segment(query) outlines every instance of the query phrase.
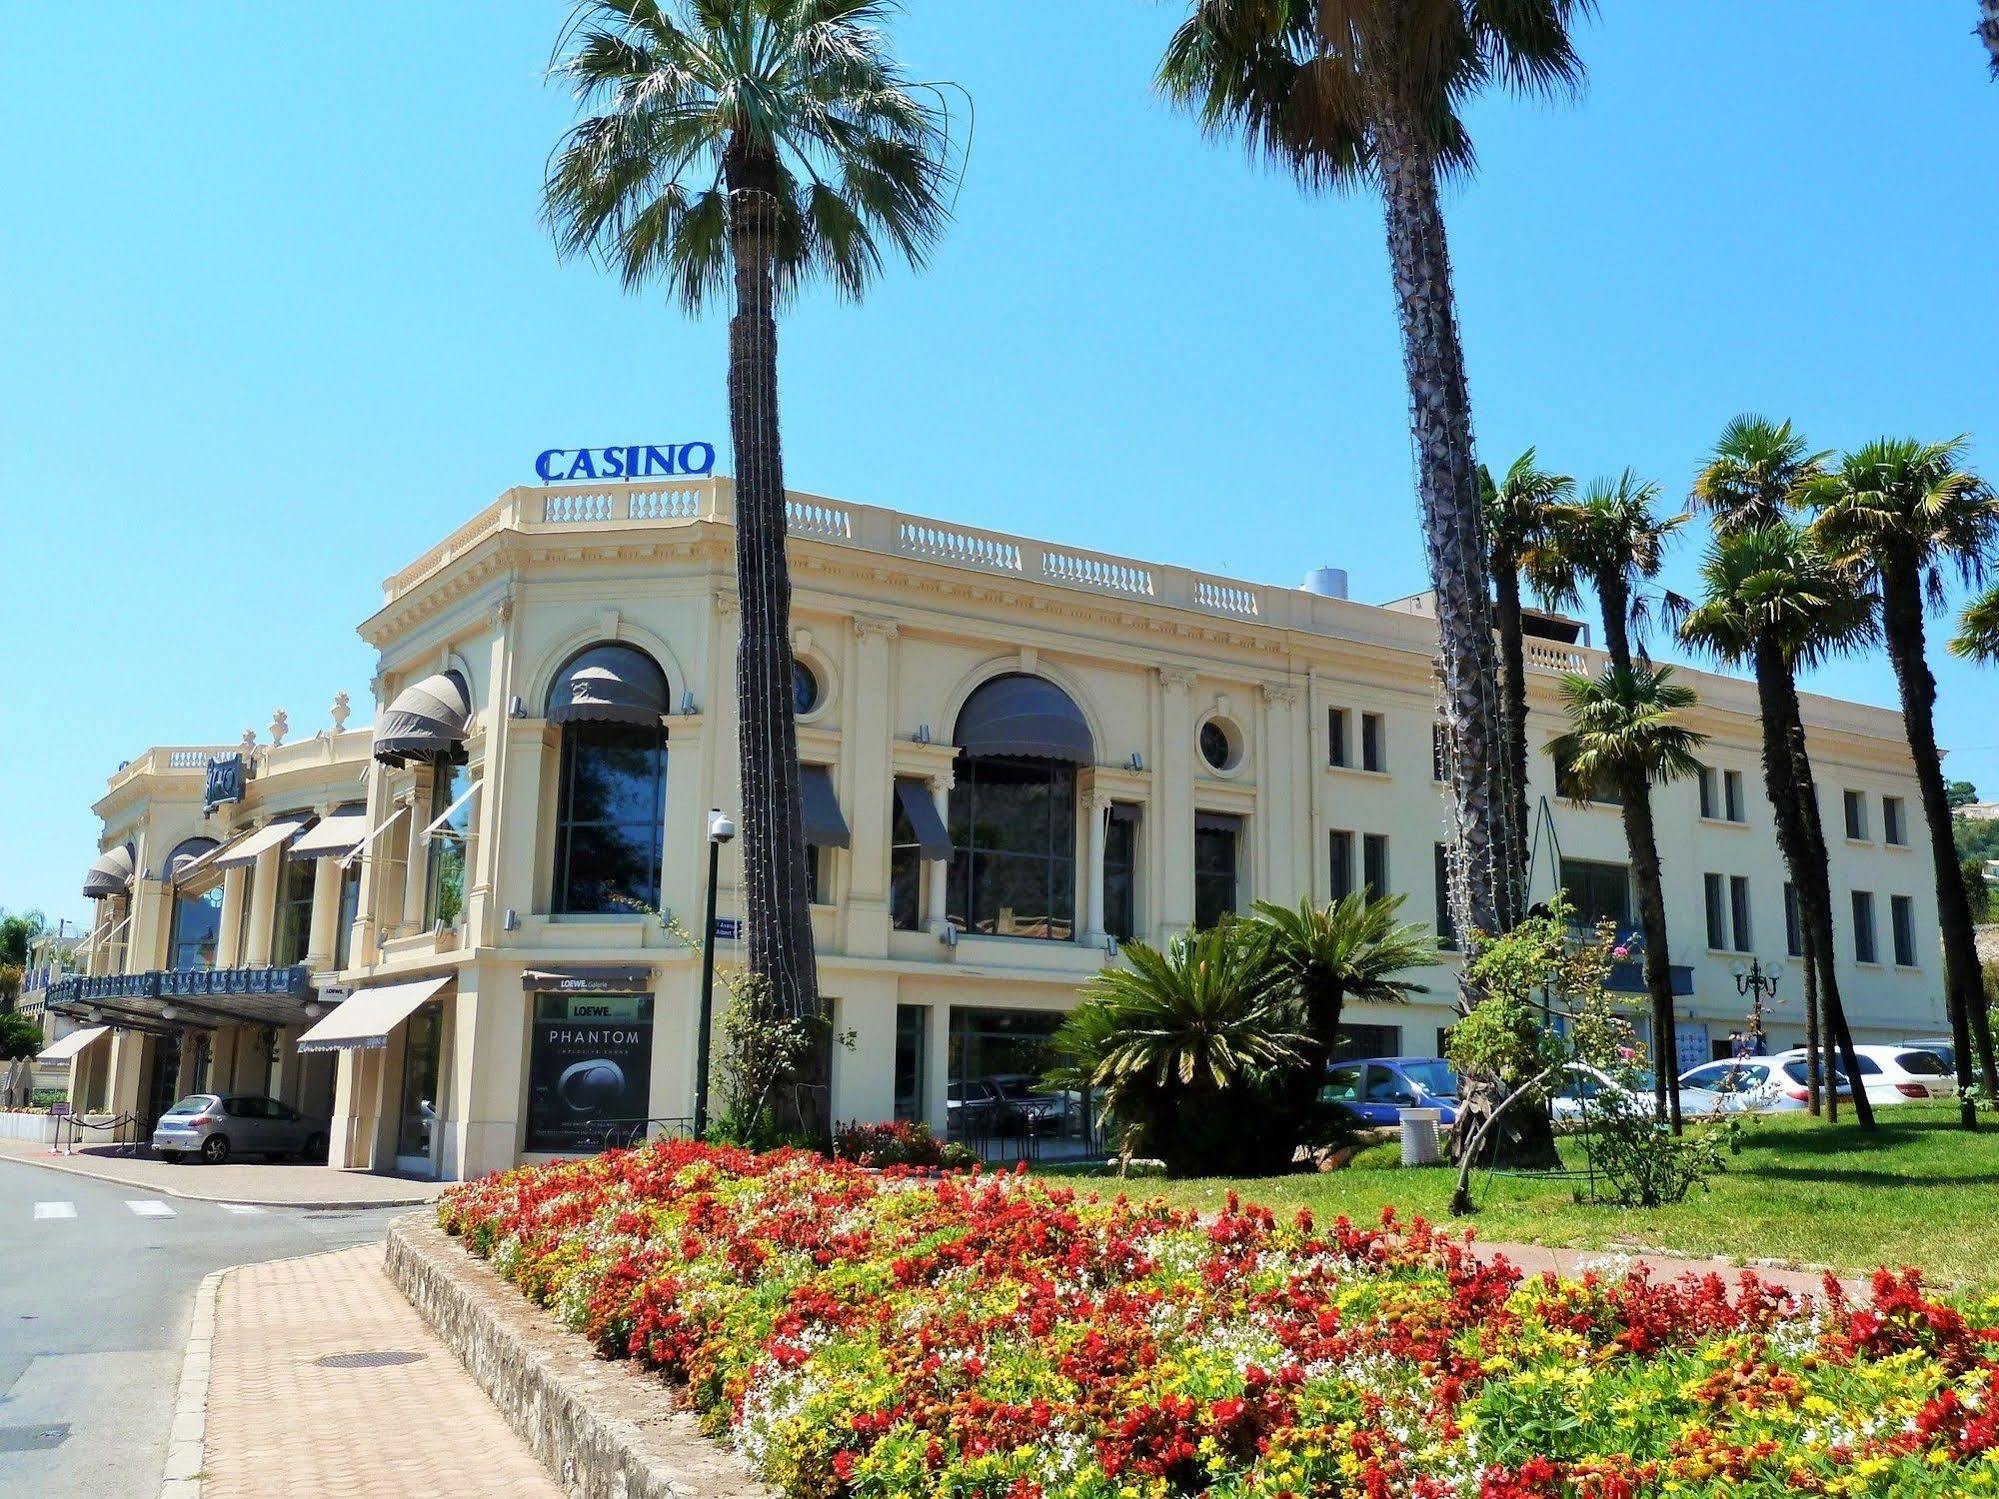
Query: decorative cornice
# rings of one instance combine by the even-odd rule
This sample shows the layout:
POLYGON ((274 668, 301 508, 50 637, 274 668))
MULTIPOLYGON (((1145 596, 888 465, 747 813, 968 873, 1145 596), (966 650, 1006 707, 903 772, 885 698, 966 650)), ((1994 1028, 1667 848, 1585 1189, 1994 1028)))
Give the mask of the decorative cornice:
POLYGON ((1156 668, 1158 678, 1164 687, 1171 691, 1190 692, 1198 679, 1198 673, 1190 668, 1163 666, 1156 668))
POLYGON ((878 616, 856 615, 851 622, 854 635, 863 641, 874 640, 891 640, 896 638, 900 631, 899 623, 892 619, 878 616))

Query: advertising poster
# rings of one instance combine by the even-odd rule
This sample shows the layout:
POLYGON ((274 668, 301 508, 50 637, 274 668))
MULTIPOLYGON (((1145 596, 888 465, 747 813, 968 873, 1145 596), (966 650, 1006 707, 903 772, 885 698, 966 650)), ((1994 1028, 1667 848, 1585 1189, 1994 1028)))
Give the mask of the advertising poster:
POLYGON ((541 993, 535 996, 525 1149, 533 1152, 590 1153, 602 1148, 607 1124, 640 1123, 648 1116, 650 1059, 652 1046, 652 997, 638 994, 541 993))

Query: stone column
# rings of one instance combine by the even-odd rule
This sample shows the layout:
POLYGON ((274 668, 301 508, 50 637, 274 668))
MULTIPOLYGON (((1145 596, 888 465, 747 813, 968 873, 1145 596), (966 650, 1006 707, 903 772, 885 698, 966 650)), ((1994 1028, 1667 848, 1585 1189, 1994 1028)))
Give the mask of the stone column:
POLYGON ((1086 834, 1086 916, 1082 942, 1093 947, 1102 947, 1105 939, 1105 866, 1111 798, 1108 793, 1091 786, 1082 796, 1086 834))
POLYGON ((264 966, 271 960, 280 865, 284 852, 281 847, 266 850, 258 856, 250 872, 249 919, 245 950, 238 958, 238 966, 264 966))
POLYGON ((331 967, 338 944, 338 922, 342 871, 339 859, 319 858, 314 861, 312 903, 306 964, 316 970, 331 967))
POLYGON ((1265 718, 1255 748, 1259 823, 1257 843, 1263 851, 1263 877, 1252 895, 1293 906, 1305 892, 1301 884, 1298 823, 1292 775, 1297 750, 1292 741, 1294 709, 1299 697, 1298 689, 1288 684, 1265 683, 1260 688, 1265 718))
MULTIPOLYGON (((929 912, 928 929, 935 935, 941 936, 949 924, 947 919, 949 862, 941 859, 924 863, 925 894, 929 912)), ((949 794, 954 781, 952 773, 948 771, 931 778, 930 787, 938 818, 949 829, 949 794)))
POLYGON ((386 835, 406 840, 403 895, 402 930, 407 934, 423 929, 427 888, 429 840, 424 833, 434 813, 431 808, 431 791, 428 777, 421 768, 411 795, 411 810, 407 815, 408 827, 386 835))
POLYGON ((224 871, 222 902, 219 919, 216 966, 222 968, 241 966, 245 961, 239 945, 245 901, 250 897, 248 890, 250 871, 238 865, 224 871))
POLYGON ((887 952, 890 829, 892 825, 891 655, 898 628, 893 620, 858 616, 852 621, 856 641, 851 686, 842 706, 843 775, 851 837, 848 858, 849 879, 845 951, 850 955, 882 956, 887 952))
POLYGON ((1197 674, 1186 668, 1164 667, 1157 669, 1162 688, 1161 745, 1154 776, 1152 843, 1159 916, 1155 926, 1162 939, 1192 926, 1194 911, 1193 854, 1193 780, 1192 757, 1194 745, 1191 693, 1197 674))

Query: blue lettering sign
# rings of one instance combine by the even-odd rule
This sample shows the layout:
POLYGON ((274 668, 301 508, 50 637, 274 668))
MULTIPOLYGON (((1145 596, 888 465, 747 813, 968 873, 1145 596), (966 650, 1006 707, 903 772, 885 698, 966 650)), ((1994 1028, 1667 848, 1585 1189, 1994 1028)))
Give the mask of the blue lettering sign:
POLYGON ((613 446, 590 449, 549 448, 538 455, 533 466, 538 477, 546 483, 580 480, 637 480, 661 477, 704 476, 713 473, 717 451, 711 442, 697 441, 682 444, 613 446))

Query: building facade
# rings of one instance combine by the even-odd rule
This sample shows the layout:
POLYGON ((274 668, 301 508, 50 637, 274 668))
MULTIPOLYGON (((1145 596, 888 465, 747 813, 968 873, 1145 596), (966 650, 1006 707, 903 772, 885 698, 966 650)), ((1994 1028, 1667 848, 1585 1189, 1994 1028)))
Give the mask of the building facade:
MULTIPOLYGON (((379 654, 375 727, 243 750, 156 749, 121 770, 97 808, 106 826, 88 978, 48 990, 48 1010, 106 1030, 72 1060, 78 1105, 144 1112, 174 1087, 228 1075, 329 1115, 335 1164, 460 1177, 665 1126, 692 1115, 710 809, 735 807, 735 602, 729 481, 516 488, 393 576, 360 633, 379 654), (241 754, 242 796, 213 807, 210 762, 241 754)), ((1435 735, 1434 630, 1421 598, 1375 607, 1326 592, 1252 584, 856 504, 795 494, 790 509, 796 704, 821 982, 846 1043, 832 1054, 836 1117, 963 1123, 983 1097, 1037 1071, 1044 1037, 1121 940, 1157 941, 1258 900, 1323 902, 1364 884, 1405 894, 1404 916, 1450 935, 1442 901, 1446 802, 1435 735)), ((1709 773, 1657 794, 1684 1064, 1714 1055, 1746 1023, 1732 968, 1752 957, 1791 966, 1766 1025, 1772 1046, 1802 1039, 1795 920, 1762 789, 1752 685, 1691 670, 1709 773)), ((1936 918, 1907 746, 1896 713, 1810 696, 1804 704, 1832 849, 1841 981, 1857 1040, 1934 1033, 1943 1023, 1936 918)), ((1567 887, 1582 914, 1636 922, 1617 808, 1563 799, 1543 747, 1560 731, 1559 672, 1601 666, 1573 623, 1543 616, 1529 645, 1536 899, 1567 887)), ((1455 951, 1443 949, 1420 1002, 1348 1013, 1356 1052, 1434 1054, 1450 1021, 1455 951)), ((736 849, 720 851, 718 962, 741 962, 736 849)))

